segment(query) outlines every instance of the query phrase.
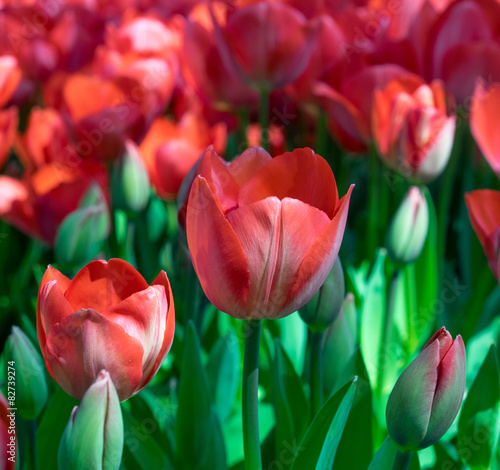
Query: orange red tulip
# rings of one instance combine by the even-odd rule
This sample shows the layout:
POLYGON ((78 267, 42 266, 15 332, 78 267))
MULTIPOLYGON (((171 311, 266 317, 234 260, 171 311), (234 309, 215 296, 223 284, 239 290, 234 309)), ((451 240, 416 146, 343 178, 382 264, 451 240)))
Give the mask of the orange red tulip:
POLYGON ((298 149, 273 158, 261 148, 250 148, 227 166, 210 147, 201 159, 190 193, 186 216, 187 238, 193 264, 207 297, 219 309, 235 317, 246 319, 280 318, 290 314, 305 304, 317 291, 330 271, 337 256, 344 232, 352 186, 346 195, 339 201, 334 175, 326 161, 310 149, 298 149))
POLYGON ((37 306, 37 332, 40 345, 49 372, 65 391, 79 400, 98 377, 101 370, 106 369, 110 374, 121 402, 139 392, 153 378, 170 349, 173 339, 175 324, 174 304, 169 282, 165 272, 161 271, 151 285, 128 263, 117 258, 109 261, 94 261, 83 267, 71 281, 56 269, 49 266, 43 277, 40 285, 37 306))

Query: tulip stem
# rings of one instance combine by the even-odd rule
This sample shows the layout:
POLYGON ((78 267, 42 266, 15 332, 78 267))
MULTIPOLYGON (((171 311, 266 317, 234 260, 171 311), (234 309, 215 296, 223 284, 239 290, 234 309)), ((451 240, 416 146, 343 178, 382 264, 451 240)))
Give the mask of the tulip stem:
POLYGON ((322 348, 323 336, 323 332, 316 332, 310 331, 310 381, 311 403, 312 418, 314 418, 321 407, 323 403, 323 352, 322 348))
POLYGON ((267 88, 263 88, 260 90, 259 113, 259 121, 261 128, 261 147, 265 149, 265 150, 269 150, 268 134, 269 114, 269 91, 267 88))
POLYGON ((258 470, 262 469, 261 451, 260 446, 258 420, 258 383, 259 361, 260 340, 261 320, 248 320, 246 328, 245 349, 243 375, 242 406, 243 430, 245 470, 258 470))
POLYGON ((413 454, 413 453, 402 452, 398 450, 396 454, 396 456, 395 461, 393 466, 393 470, 407 470, 411 461, 413 454))
POLYGON ((373 256, 378 245, 378 222, 380 206, 379 205, 379 192, 380 184, 378 159, 379 158, 374 145, 370 153, 369 182, 368 205, 368 223, 367 246, 368 251, 367 255, 370 260, 373 256))

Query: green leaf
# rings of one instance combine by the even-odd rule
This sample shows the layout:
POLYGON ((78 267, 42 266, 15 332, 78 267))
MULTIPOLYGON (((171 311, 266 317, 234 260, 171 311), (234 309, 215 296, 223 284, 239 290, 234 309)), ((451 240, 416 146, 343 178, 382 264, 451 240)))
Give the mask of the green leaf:
POLYGON ((292 446, 301 441, 307 429, 310 419, 310 414, 309 405, 304 392, 301 379, 296 373, 292 363, 280 343, 279 339, 275 338, 275 354, 273 362, 273 376, 274 380, 273 389, 273 394, 274 408, 276 420, 276 433, 275 438, 276 456, 278 459, 287 447, 292 446))
MULTIPOLYGON (((394 442, 388 436, 381 446, 375 454, 367 470, 385 470, 392 469, 396 458, 397 448, 394 442)), ((409 466, 409 470, 419 470, 420 468, 418 457, 417 453, 414 453, 409 466)))
POLYGON ((492 345, 474 381, 464 402, 458 425, 458 442, 459 456, 468 464, 471 469, 489 469, 493 457, 496 451, 500 430, 499 410, 500 406, 500 379, 495 348, 492 345))
POLYGON ((219 421, 211 400, 208 381, 201 357, 201 349, 193 323, 189 322, 185 332, 184 347, 179 388, 179 403, 176 428, 178 459, 185 469, 226 469, 226 454, 219 421))
POLYGON ((411 336, 411 352, 413 352, 417 346, 414 339, 418 338, 419 343, 425 342, 432 335, 436 313, 435 302, 438 298, 438 289, 439 283, 438 274, 439 270, 438 255, 438 236, 437 232, 438 228, 436 210, 432 197, 429 191, 426 187, 422 187, 422 191, 427 201, 429 212, 429 224, 428 235, 421 254, 414 264, 417 307, 414 318, 414 335, 411 336))
POLYGON ((207 365, 207 373, 214 404, 221 422, 224 422, 228 417, 234 404, 239 385, 241 375, 240 368, 240 354, 239 343, 233 330, 231 330, 225 335, 220 337, 215 344, 210 352, 207 365))
POLYGON ((174 468, 167 456, 157 442, 153 437, 149 422, 145 420, 139 421, 135 420, 127 410, 122 407, 122 411, 124 423, 124 452, 121 464, 129 470, 150 470, 160 468, 165 470, 169 470, 174 468))
POLYGON ((281 342, 283 348, 292 362, 297 373, 297 374, 301 374, 304 366, 307 340, 307 327, 300 317, 297 311, 279 320, 273 320, 273 322, 279 329, 279 335, 281 342))
POLYGON ((361 312, 361 322, 360 343, 361 349, 372 387, 374 389, 378 388, 379 374, 379 362, 382 352, 382 346, 383 326, 385 322, 386 310, 386 280, 384 270, 386 255, 385 249, 380 249, 377 254, 376 260, 367 284, 363 301, 361 312))
POLYGON ((462 467, 462 465, 456 461, 456 459, 451 456, 447 448, 440 442, 434 444, 435 456, 435 461, 432 470, 460 470, 462 467))
POLYGON ((330 470, 333 465, 337 449, 352 405, 357 383, 357 376, 351 382, 347 384, 328 400, 320 410, 305 435, 298 449, 292 465, 292 470, 330 470))
POLYGON ((58 468, 58 455, 59 443, 69 418, 74 407, 78 405, 78 401, 64 392, 62 389, 58 388, 49 402, 44 412, 36 434, 36 455, 37 469, 41 470, 58 468))

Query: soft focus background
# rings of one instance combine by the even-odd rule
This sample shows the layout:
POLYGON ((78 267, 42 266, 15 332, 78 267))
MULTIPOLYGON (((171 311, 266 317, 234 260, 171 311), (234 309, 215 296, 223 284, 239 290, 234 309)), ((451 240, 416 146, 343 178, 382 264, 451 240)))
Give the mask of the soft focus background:
MULTIPOLYGON (((113 0, 0 0, 0 341, 2 346, 16 324, 38 349, 35 314, 38 285, 49 263, 71 278, 90 260, 117 257, 132 263, 150 284, 162 269, 168 273, 175 301, 176 329, 173 347, 150 386, 122 404, 125 434, 122 469, 242 469, 241 376, 245 323, 219 312, 206 298, 192 268, 185 234, 186 203, 197 160, 210 145, 228 162, 251 146, 264 146, 274 156, 299 147, 310 147, 332 166, 340 197, 355 183, 340 255, 348 296, 343 310, 321 335, 324 400, 358 374, 356 395, 334 459, 333 469, 366 469, 387 435, 384 409, 396 379, 434 332, 444 325, 453 336, 462 335, 467 353, 466 416, 463 411, 441 441, 418 454, 409 468, 443 469, 500 469, 500 389, 497 348, 500 331, 500 291, 498 282, 500 223, 500 4, 495 0, 285 0, 281 1, 113 0), (388 234, 389 223, 411 185, 418 185, 430 210, 424 248, 416 260, 400 265, 394 259, 395 242, 388 234), (388 306, 396 311, 390 331, 383 330, 388 306), (193 321, 198 339, 186 342, 189 321, 193 321)), ((281 320, 265 321, 261 343, 260 428, 265 469, 290 468, 312 419, 309 402, 312 334, 297 312, 281 320)), ((60 438, 75 402, 46 374, 48 393, 33 419, 17 413, 19 469, 55 469, 60 438)))

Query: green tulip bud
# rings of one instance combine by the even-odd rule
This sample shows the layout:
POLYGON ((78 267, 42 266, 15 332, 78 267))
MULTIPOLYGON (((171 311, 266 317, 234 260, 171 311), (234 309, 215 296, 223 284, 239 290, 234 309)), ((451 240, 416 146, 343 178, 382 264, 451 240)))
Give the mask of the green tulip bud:
POLYGON ((298 311, 302 319, 309 327, 312 331, 319 332, 329 327, 336 319, 340 311, 345 295, 345 288, 344 275, 340 259, 338 256, 325 281, 318 291, 306 305, 298 311))
POLYGON ((74 407, 61 439, 58 456, 59 470, 114 470, 120 467, 123 450, 124 437, 123 422, 119 399, 114 385, 109 374, 106 370, 102 370, 93 384, 86 392, 79 406, 74 407))
POLYGON ((150 194, 150 185, 148 172, 136 146, 132 141, 128 140, 125 145, 125 151, 114 167, 112 178, 112 197, 114 206, 127 212, 137 213, 143 210, 146 206, 148 202, 150 194))
POLYGON ((13 326, 12 331, 7 340, 5 350, 5 357, 8 364, 8 383, 12 380, 15 384, 15 405, 20 416, 26 419, 31 420, 36 418, 44 407, 48 397, 48 392, 45 374, 45 366, 38 351, 30 340, 20 328, 13 326), (9 375, 13 371, 15 375, 9 375))
POLYGON ((387 235, 386 244, 389 256, 394 263, 404 265, 414 262, 418 258, 421 253, 427 237, 429 222, 429 211, 426 199, 418 187, 412 186, 409 190, 393 217, 387 235))
POLYGON ((66 264, 74 264, 78 265, 88 262, 98 253, 100 246, 100 242, 106 239, 109 235, 111 226, 109 210, 105 197, 100 186, 94 182, 90 187, 82 199, 77 209, 65 217, 58 229, 55 242, 55 255, 58 262, 66 264))
POLYGON ((387 403, 386 416, 388 431, 391 438, 403 451, 411 452, 431 446, 441 438, 451 425, 455 418, 462 402, 466 377, 466 367, 465 348, 462 338, 458 335, 454 341, 448 331, 443 327, 433 335, 420 353, 414 360, 403 372, 395 384, 387 403))

